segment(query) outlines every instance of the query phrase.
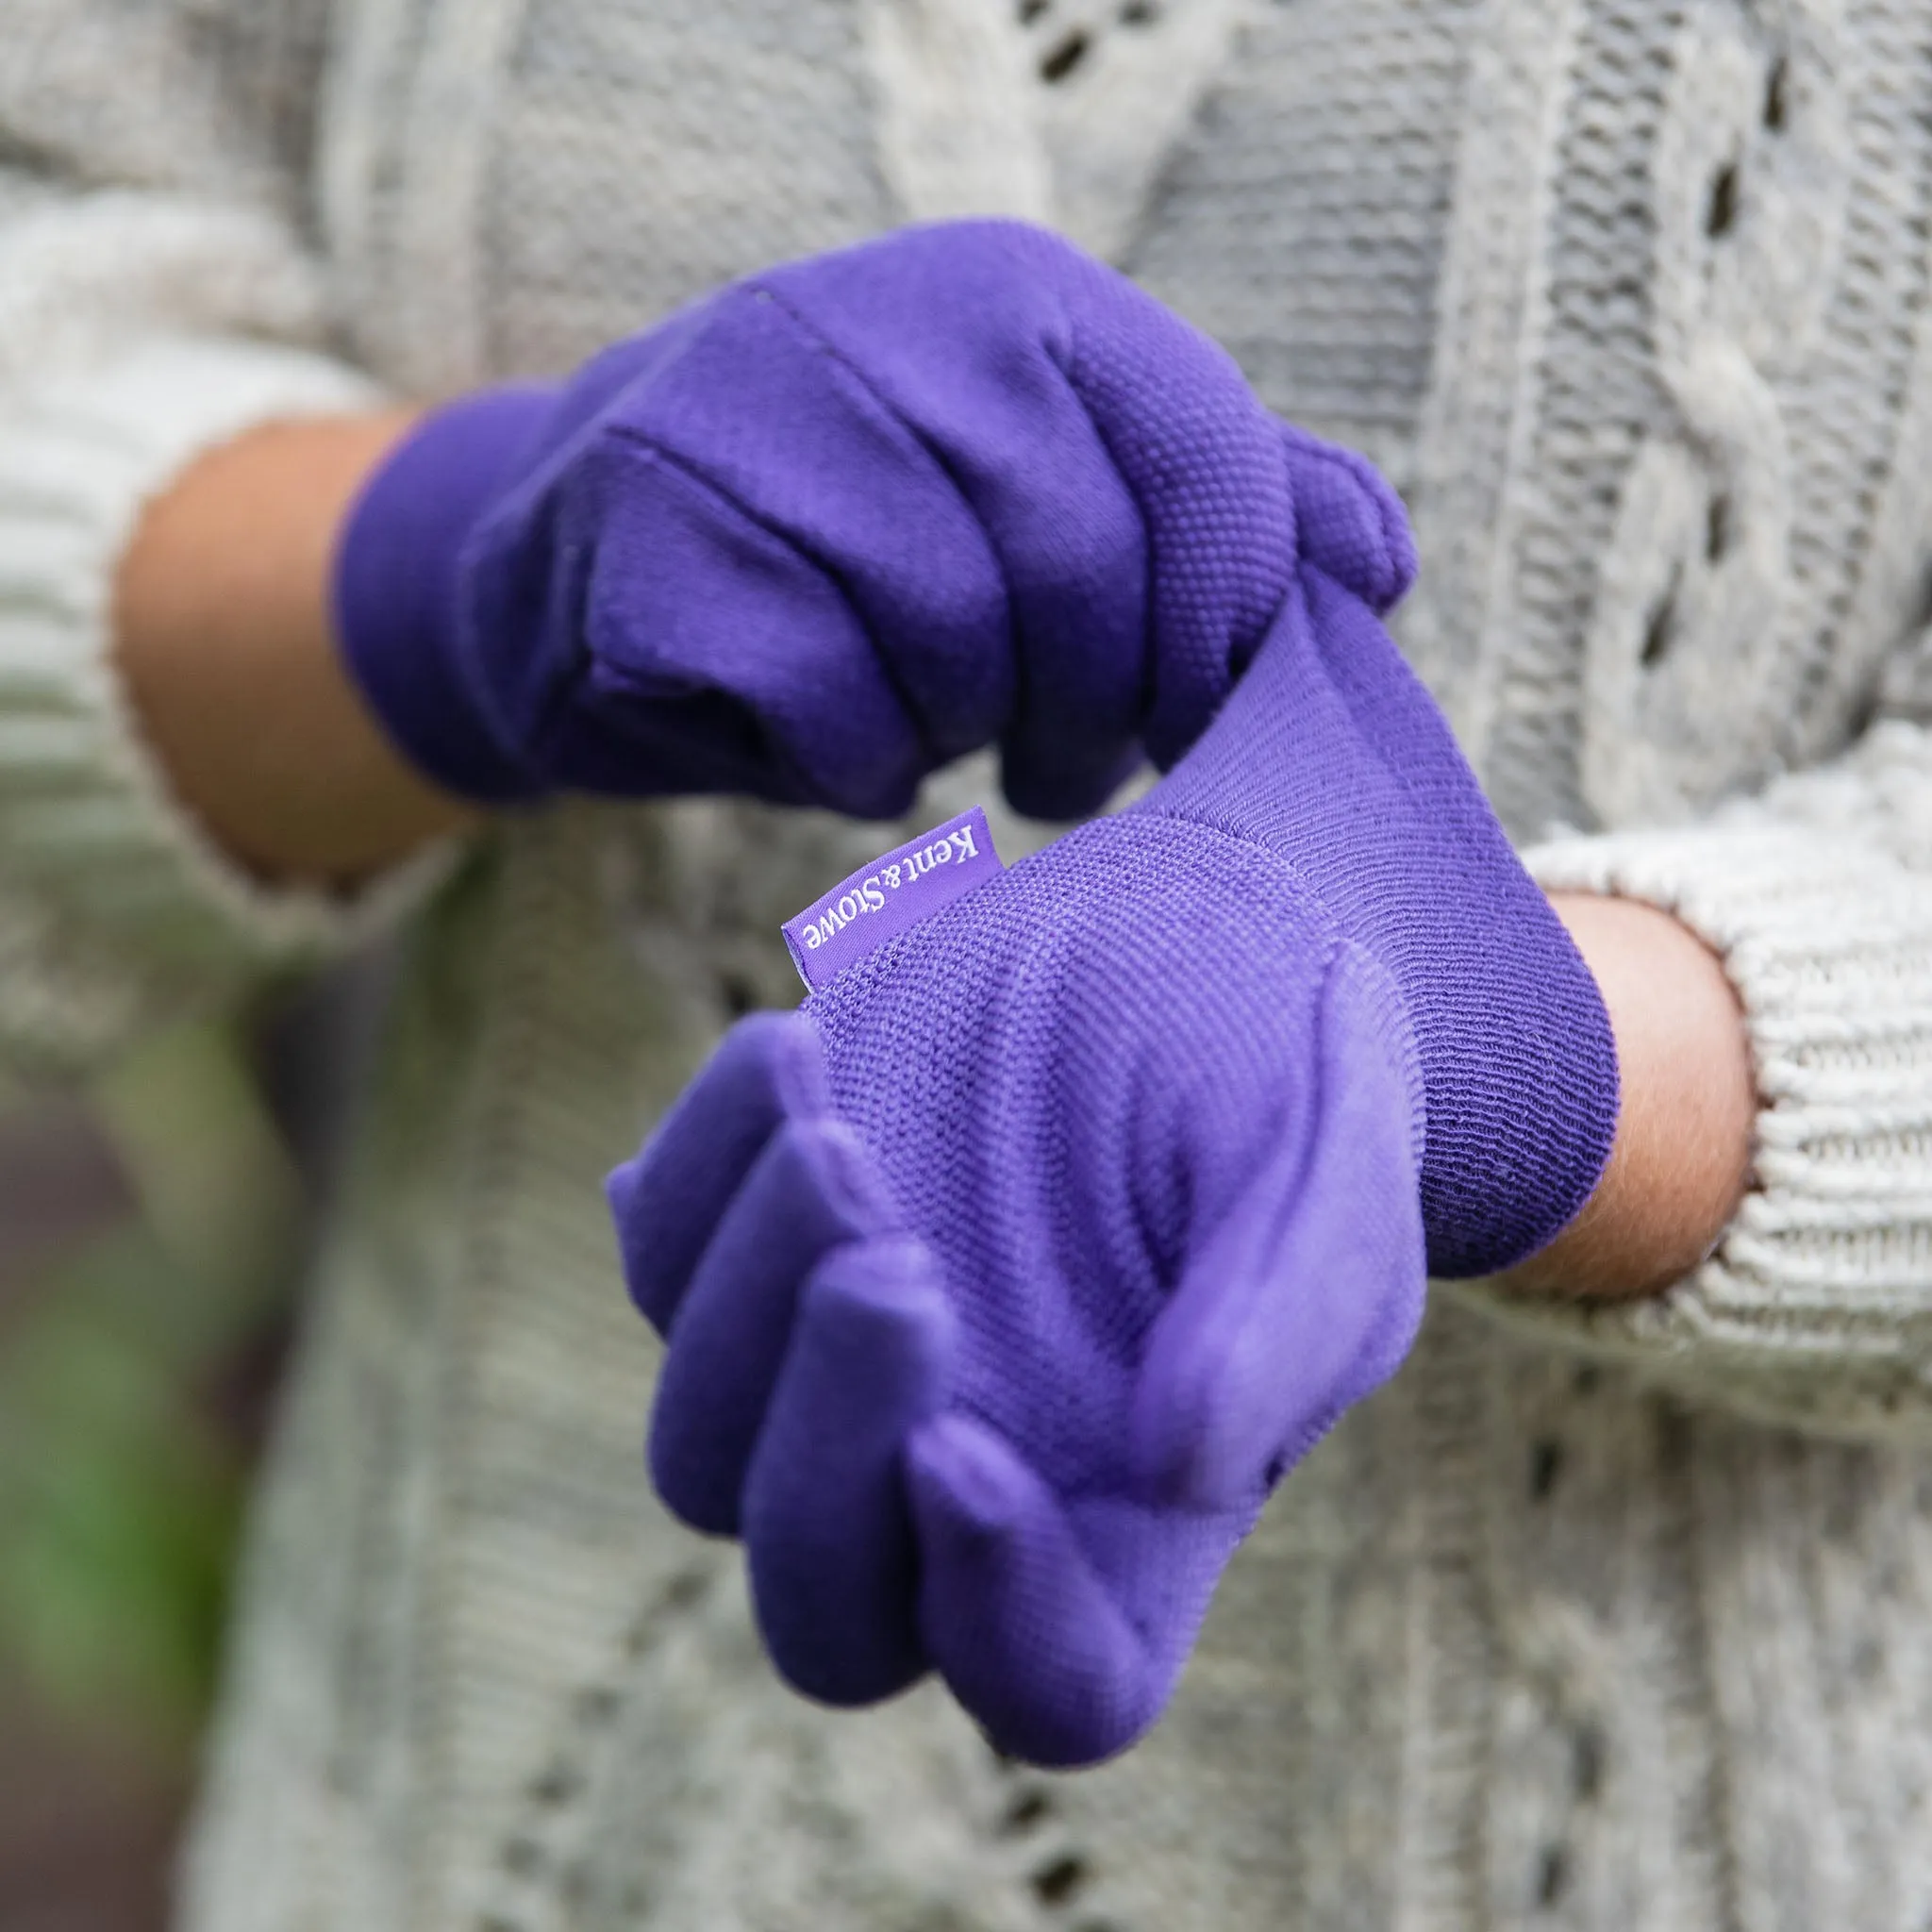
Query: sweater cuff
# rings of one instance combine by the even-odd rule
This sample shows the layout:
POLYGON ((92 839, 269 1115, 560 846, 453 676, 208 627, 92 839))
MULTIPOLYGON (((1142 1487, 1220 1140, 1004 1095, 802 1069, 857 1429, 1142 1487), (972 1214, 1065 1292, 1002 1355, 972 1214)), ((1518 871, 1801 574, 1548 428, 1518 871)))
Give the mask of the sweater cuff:
POLYGON ((1482 1282, 1462 1289, 1516 1328, 1624 1359, 1687 1393, 1760 1417, 1829 1434, 1932 1436, 1932 885, 1866 841, 1800 827, 1740 808, 1702 827, 1564 840, 1524 855, 1543 890, 1589 891, 1641 900, 1672 913, 1721 958, 1746 1014, 1760 1105, 1750 1191, 1710 1258, 1660 1296, 1616 1306, 1508 1296, 1482 1282))
POLYGON ((175 799, 142 737, 113 660, 111 603, 116 568, 146 503, 200 454, 263 422, 369 408, 381 397, 363 377, 320 356, 244 341, 158 337, 108 363, 0 395, 0 921, 6 1058, 70 1072, 112 1051, 139 1027, 234 987, 252 973, 325 957, 394 916, 447 868, 446 853, 425 853, 350 895, 262 884, 227 858, 175 799))

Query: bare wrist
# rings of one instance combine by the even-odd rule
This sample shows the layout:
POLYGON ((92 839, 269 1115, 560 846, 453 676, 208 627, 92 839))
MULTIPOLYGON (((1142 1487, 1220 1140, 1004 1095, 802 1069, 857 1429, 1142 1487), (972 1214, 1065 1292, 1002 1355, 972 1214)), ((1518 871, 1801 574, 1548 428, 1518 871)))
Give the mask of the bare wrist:
POLYGON ((119 664, 142 728, 180 800, 239 861, 264 874, 347 883, 475 819, 473 808, 428 785, 392 750, 341 666, 329 624, 328 574, 338 524, 366 475, 410 423, 407 411, 265 425, 202 457, 148 508, 123 559, 115 592, 119 664))
POLYGON ((1711 1251, 1735 1213, 1748 1179, 1757 1101, 1743 1015, 1721 963, 1690 930, 1664 912, 1640 902, 1577 893, 1551 898, 1598 982, 1617 1040, 1622 1091, 1616 1141, 1603 1177, 1579 1217, 1548 1247, 1500 1279, 1511 1290, 1621 1300, 1657 1291, 1688 1274, 1711 1251))

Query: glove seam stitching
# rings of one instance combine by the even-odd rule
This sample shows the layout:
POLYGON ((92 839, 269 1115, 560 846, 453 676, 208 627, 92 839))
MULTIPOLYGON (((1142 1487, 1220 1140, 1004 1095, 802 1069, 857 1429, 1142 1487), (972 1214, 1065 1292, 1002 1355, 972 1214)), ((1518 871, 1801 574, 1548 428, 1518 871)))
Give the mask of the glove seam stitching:
POLYGON ((1005 560, 960 475, 939 443, 912 418, 893 405, 864 368, 837 342, 810 322, 782 292, 763 279, 750 283, 751 291, 777 312, 805 342, 838 365, 888 420, 899 427, 934 466, 963 505, 984 542, 1001 587, 1005 608, 1005 630, 1014 697, 1008 724, 1024 709, 1026 653, 1022 649, 1017 604, 1005 560))
MULTIPOLYGON (((645 430, 625 422, 612 422, 606 426, 610 439, 657 460, 681 480, 707 494, 752 528, 777 542, 831 583, 865 638, 867 647, 882 679, 905 717, 918 744, 923 771, 930 772, 950 758, 941 759, 925 721, 896 673, 874 625, 853 595, 846 577, 824 558, 814 555, 794 534, 754 510, 690 458, 671 449, 645 430)), ((624 668, 598 658, 587 649, 586 661, 622 678, 624 668)), ((818 794, 820 787, 807 784, 807 794, 818 794)))
MULTIPOLYGON (((946 478, 983 534, 1006 594, 1008 639, 1015 693, 1011 715, 1016 719, 1026 710, 1028 656, 1023 645, 1018 609, 1005 559, 962 478, 939 444, 918 425, 894 407, 861 366, 766 282, 753 284, 805 339, 843 368, 885 414, 903 427, 946 478)), ((1138 673, 1139 716, 1142 723, 1151 715, 1155 669, 1154 608, 1151 594, 1154 557, 1151 522, 1142 497, 1120 464, 1119 456, 1075 382, 1072 372, 1042 338, 1041 354, 1058 371, 1113 469, 1139 522, 1146 563, 1138 673)), ((1061 304, 1069 339, 1069 360, 1078 355, 1078 327, 1071 310, 1061 304)))

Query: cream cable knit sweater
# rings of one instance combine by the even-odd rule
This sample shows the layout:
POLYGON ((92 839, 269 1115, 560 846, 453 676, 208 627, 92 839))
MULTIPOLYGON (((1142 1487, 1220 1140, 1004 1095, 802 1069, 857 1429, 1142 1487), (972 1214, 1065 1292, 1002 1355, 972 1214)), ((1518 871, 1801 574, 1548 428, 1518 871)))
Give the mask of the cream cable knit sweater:
POLYGON ((181 1910, 186 1932, 1924 1932, 1932 1916, 1932 661, 1917 644, 1932 567, 1932 19, 1907 0, 14 0, 0 44, 0 1056, 16 1075, 77 1074, 186 1005, 326 952, 431 893, 258 1512, 226 1701, 181 1910), (1298 1473, 1231 1574, 1172 1718, 1146 1746, 1099 1773, 1049 1781, 1003 1768, 930 1689, 868 1717, 829 1718, 779 1691, 757 1657, 732 1553, 685 1536, 654 1508, 637 1457, 652 1357, 617 1289, 596 1187, 733 1010, 791 992, 775 924, 883 834, 726 807, 561 810, 520 828, 442 882, 435 860, 344 908, 248 883, 175 810, 124 709, 106 654, 106 585, 138 506, 194 452, 259 419, 565 364, 728 274, 920 215, 981 208, 1050 216, 1222 335, 1277 407, 1375 453, 1411 496, 1426 568, 1404 634, 1515 829, 1541 838, 1540 875, 1665 904, 1719 947, 1747 1005, 1764 1103, 1756 1191, 1710 1263, 1656 1304, 1591 1315, 1441 1297, 1413 1362, 1298 1473))

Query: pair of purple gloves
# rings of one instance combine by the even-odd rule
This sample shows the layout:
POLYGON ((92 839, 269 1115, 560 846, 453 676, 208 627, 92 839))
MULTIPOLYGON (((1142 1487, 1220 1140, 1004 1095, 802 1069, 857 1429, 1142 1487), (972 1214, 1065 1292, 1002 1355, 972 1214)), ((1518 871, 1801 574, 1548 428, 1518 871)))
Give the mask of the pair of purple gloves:
POLYGON ((858 958, 794 1014, 744 1020, 610 1191, 632 1296, 670 1344, 651 1428, 651 1468, 667 1504, 695 1528, 744 1539, 759 1623, 775 1665, 801 1691, 840 1706, 881 1700, 935 1668, 1004 1751, 1049 1766, 1091 1762, 1131 1743, 1168 1700, 1221 1572, 1287 1468, 1401 1361, 1420 1321, 1425 1275, 1490 1273, 1530 1254, 1570 1221, 1598 1179, 1618 1114, 1616 1055, 1596 987, 1379 621, 1414 570, 1404 514, 1370 466, 1273 418, 1220 350, 1124 281, 1041 231, 978 223, 922 229, 751 278, 598 358, 562 387, 496 390, 437 413, 387 462, 352 515, 338 560, 338 614, 349 664, 397 743, 433 778, 478 800, 727 791, 870 816, 902 812, 926 772, 995 742, 1009 800, 1045 818, 1091 812, 1143 755, 1168 774, 1129 810, 1088 824, 858 958))

